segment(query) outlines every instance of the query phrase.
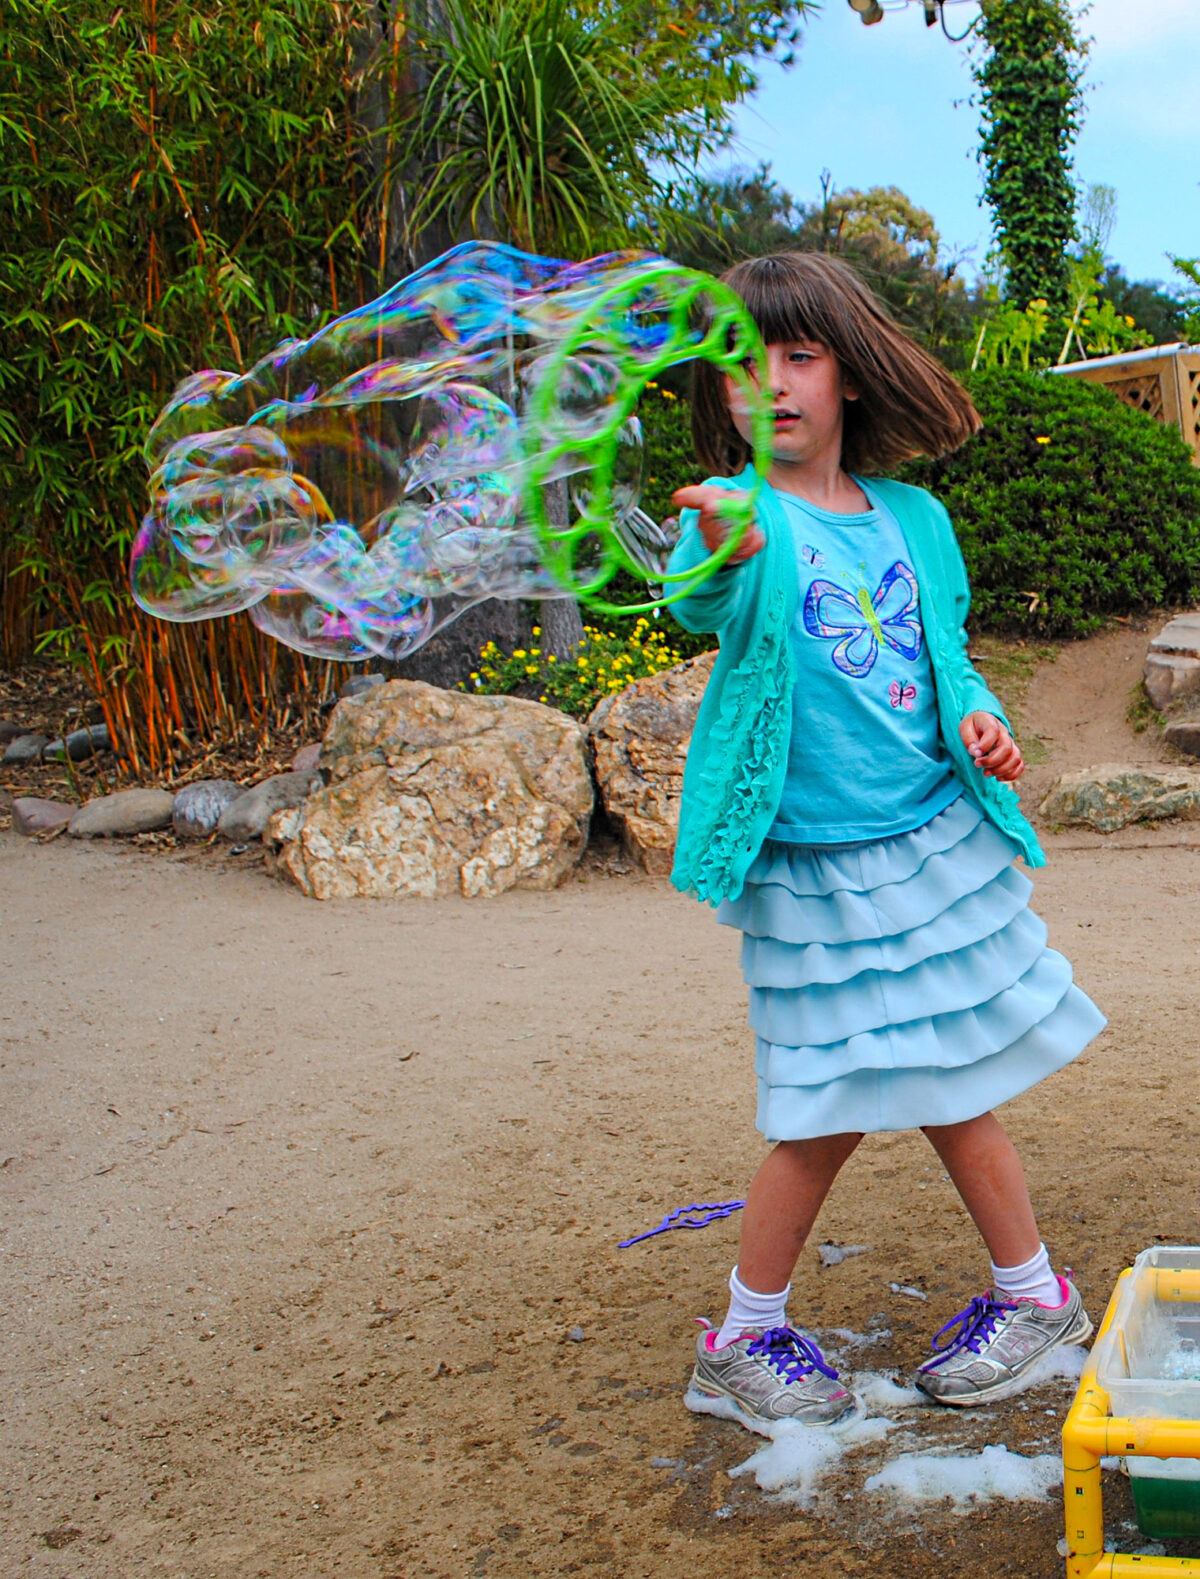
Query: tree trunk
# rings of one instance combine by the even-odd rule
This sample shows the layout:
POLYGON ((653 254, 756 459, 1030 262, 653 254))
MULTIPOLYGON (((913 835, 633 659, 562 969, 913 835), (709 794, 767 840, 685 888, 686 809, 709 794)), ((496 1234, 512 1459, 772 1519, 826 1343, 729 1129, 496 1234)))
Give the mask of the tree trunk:
MULTIPOLYGON (((491 639, 504 651, 536 645, 559 658, 569 657, 583 636, 582 619, 574 599, 566 597, 542 601, 489 599, 465 611, 409 658, 384 666, 388 673, 449 688, 466 681, 478 666, 481 647, 491 639), (532 638, 533 625, 541 627, 541 638, 532 638)), ((382 277, 380 291, 449 249, 458 240, 443 221, 427 226, 417 237, 406 237, 406 192, 420 185, 424 168, 439 158, 436 148, 416 149, 394 163, 395 177, 384 180, 380 212, 382 277)), ((381 161, 388 149, 389 89, 392 80, 385 68, 382 78, 370 84, 360 103, 360 118, 375 135, 373 142, 381 161)), ((386 18, 383 6, 363 13, 378 22, 378 31, 368 24, 355 42, 358 59, 389 45, 397 0, 389 0, 386 18)), ((398 100, 425 91, 428 75, 419 49, 406 48, 394 78, 398 100)), ((555 483, 548 490, 551 519, 560 524, 567 522, 570 507, 566 483, 555 483)), ((440 0, 420 0, 407 10, 410 18, 419 16, 427 28, 441 24, 444 13, 440 0)), ((413 351, 420 349, 421 325, 415 325, 413 351)), ((406 427, 404 415, 399 417, 402 432, 406 427)))

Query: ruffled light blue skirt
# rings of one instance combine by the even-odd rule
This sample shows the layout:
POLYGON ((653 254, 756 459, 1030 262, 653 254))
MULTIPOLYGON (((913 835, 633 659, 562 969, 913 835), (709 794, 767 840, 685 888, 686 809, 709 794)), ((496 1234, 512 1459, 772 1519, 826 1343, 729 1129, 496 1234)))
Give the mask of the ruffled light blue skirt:
POLYGON ((873 1132, 962 1122, 1007 1101, 1075 1058, 1107 1022, 1089 998, 1073 984, 1070 963, 1046 945, 1046 926, 1028 907, 1032 883, 1014 868, 1012 845, 964 795, 921 828, 890 838, 852 845, 804 846, 767 841, 754 861, 739 899, 721 904, 717 920, 744 931, 742 959, 757 1047, 758 1127, 770 1141, 853 1131, 873 1132))

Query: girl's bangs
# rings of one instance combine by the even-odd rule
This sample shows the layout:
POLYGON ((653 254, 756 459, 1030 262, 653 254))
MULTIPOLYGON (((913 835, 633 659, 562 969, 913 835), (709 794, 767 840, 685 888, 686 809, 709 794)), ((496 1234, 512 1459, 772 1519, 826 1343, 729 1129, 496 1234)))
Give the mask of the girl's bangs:
POLYGON ((822 333, 821 314, 813 309, 817 305, 810 300, 811 292, 804 288, 807 282, 801 279, 780 260, 765 257, 735 267, 729 274, 742 276, 728 281, 742 298, 765 344, 806 340, 827 343, 826 333, 822 333))

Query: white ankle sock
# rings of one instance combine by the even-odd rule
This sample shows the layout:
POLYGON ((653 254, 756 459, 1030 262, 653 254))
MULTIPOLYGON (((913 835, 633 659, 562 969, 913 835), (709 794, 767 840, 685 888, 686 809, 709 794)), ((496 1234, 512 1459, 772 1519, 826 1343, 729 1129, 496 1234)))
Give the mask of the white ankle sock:
POLYGON ((1063 1303, 1063 1297, 1058 1278, 1052 1270, 1046 1249, 1043 1243, 1034 1257, 1019 1266, 1004 1268, 992 1263, 991 1268, 994 1292, 1012 1299, 1030 1298, 1055 1308, 1063 1303))
POLYGON ((750 1329, 763 1329, 786 1325, 786 1303, 791 1290, 790 1282, 781 1292, 763 1294, 748 1288, 740 1282, 736 1265, 730 1274, 729 1285, 731 1299, 727 1315, 717 1335, 716 1346, 723 1346, 750 1329))

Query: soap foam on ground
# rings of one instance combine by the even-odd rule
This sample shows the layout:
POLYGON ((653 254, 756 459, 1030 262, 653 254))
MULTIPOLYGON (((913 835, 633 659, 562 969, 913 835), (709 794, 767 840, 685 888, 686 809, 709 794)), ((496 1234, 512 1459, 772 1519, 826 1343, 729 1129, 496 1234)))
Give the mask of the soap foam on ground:
POLYGON ((1030 1457, 1014 1453, 1000 1445, 988 1445, 977 1455, 903 1454, 865 1481, 865 1490, 889 1492, 911 1502, 930 1502, 950 1498, 957 1509, 966 1510, 987 1499, 1040 1500, 1062 1479, 1062 1464, 1058 1454, 1046 1454, 1030 1457))

